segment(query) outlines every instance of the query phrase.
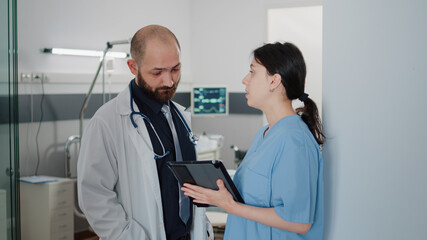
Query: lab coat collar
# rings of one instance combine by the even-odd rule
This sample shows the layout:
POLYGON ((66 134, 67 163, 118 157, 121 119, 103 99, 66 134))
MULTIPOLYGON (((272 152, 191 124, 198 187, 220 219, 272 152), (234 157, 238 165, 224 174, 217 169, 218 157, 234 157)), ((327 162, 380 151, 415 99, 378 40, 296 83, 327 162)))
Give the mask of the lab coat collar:
MULTIPOLYGON (((131 111, 130 104, 130 93, 128 85, 127 87, 120 92, 117 97, 118 102, 117 100, 116 111, 121 115, 130 115, 131 111)), ((132 102, 133 106, 136 111, 139 111, 137 106, 135 102, 132 99, 132 102)))

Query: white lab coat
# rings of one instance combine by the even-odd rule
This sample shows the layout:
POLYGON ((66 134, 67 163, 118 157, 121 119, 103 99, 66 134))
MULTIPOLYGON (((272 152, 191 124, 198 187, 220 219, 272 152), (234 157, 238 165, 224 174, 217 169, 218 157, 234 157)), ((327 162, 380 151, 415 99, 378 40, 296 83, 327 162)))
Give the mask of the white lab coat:
MULTIPOLYGON (((78 194, 79 204, 90 225, 101 239, 125 240, 139 240, 146 239, 155 240, 166 239, 163 217, 161 196, 156 164, 154 158, 153 149, 149 135, 142 117, 135 114, 134 118, 139 130, 134 128, 130 120, 130 95, 129 88, 126 88, 115 98, 101 107, 92 118, 84 132, 78 162, 78 194)), ((196 240, 213 239, 212 227, 205 214, 205 208, 193 207, 193 225, 191 231, 191 239, 196 240)), ((186 121, 190 124, 189 113, 184 111, 183 107, 176 104, 186 121)), ((139 111, 137 105, 132 101, 135 110, 139 111)))

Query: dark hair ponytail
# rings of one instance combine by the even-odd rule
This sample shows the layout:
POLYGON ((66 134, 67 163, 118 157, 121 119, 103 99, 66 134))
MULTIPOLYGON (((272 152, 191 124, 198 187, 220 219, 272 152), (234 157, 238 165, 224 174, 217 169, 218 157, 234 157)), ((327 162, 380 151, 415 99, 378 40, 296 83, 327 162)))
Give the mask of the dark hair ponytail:
POLYGON ((318 109, 314 101, 307 97, 304 92, 306 72, 306 65, 302 54, 298 48, 291 43, 281 43, 277 42, 272 44, 267 44, 253 51, 255 60, 264 66, 270 75, 280 74, 282 79, 282 83, 285 88, 288 99, 293 100, 305 96, 301 99, 305 106, 296 109, 297 114, 301 116, 302 120, 305 122, 319 145, 323 144, 325 140, 325 134, 324 136, 318 109))
POLYGON ((319 145, 323 144, 325 140, 325 135, 324 135, 322 126, 316 103, 312 100, 312 99, 308 98, 303 102, 304 106, 296 109, 297 114, 301 116, 302 120, 306 123, 314 137, 319 145))

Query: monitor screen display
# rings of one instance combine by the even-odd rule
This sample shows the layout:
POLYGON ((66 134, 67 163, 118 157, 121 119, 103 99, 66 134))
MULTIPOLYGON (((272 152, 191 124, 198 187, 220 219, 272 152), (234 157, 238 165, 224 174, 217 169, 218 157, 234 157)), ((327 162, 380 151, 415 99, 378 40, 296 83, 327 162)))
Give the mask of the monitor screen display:
POLYGON ((198 116, 228 115, 228 95, 227 88, 223 86, 221 87, 207 87, 202 86, 198 87, 193 87, 192 92, 192 109, 193 115, 198 116))

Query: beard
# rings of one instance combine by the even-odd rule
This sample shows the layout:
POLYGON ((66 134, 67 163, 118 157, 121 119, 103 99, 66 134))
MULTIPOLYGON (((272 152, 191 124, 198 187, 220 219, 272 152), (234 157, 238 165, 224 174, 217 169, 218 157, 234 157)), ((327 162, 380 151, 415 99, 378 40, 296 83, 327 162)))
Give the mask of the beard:
POLYGON ((146 96, 151 99, 164 103, 165 103, 174 97, 177 88, 180 80, 180 76, 179 75, 178 82, 174 83, 172 87, 168 87, 166 86, 152 89, 143 78, 140 71, 138 69, 137 80, 137 84, 146 96))

